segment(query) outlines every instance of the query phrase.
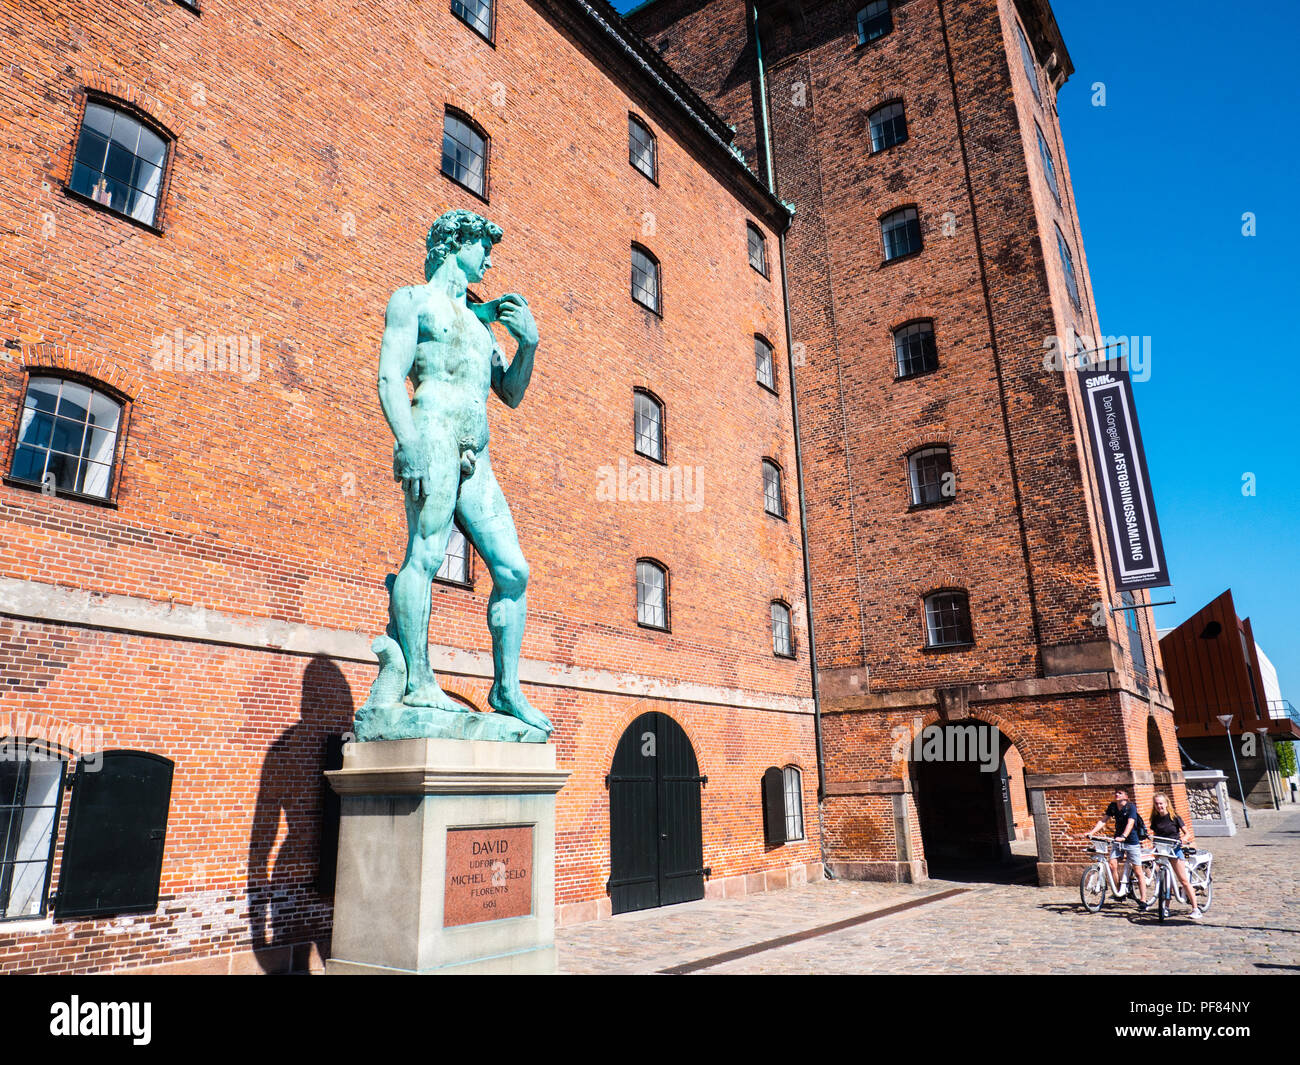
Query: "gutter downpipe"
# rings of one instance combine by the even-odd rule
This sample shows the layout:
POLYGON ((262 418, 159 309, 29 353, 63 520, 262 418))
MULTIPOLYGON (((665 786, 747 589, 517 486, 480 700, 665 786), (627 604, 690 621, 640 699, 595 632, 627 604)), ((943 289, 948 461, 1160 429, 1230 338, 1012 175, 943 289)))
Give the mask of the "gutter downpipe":
MULTIPOLYGON (((795 367, 788 283, 785 230, 777 234, 782 290, 782 302, 787 343, 787 370, 790 389, 799 511, 812 695, 814 710, 814 727, 818 785, 817 792, 819 815, 825 798, 824 763, 811 578, 799 415, 795 384, 795 367)), ((751 4, 749 12, 756 51, 766 175, 769 192, 776 196, 772 143, 763 52, 759 33, 757 7, 751 4)), ((825 858, 823 834, 822 841, 823 868, 829 870, 825 858)))

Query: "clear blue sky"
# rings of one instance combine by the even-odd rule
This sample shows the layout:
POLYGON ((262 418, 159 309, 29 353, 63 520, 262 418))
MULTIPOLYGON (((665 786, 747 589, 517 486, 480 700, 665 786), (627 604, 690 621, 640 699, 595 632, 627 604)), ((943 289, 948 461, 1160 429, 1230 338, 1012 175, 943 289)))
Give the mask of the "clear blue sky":
POLYGON ((1156 609, 1158 625, 1171 628, 1230 586, 1239 614, 1251 618, 1256 637, 1278 669, 1283 696, 1300 706, 1300 562, 1300 483, 1296 463, 1300 445, 1300 349, 1294 325, 1300 298, 1300 97, 1292 55, 1300 43, 1300 5, 1290 0, 1254 0, 1236 7, 1196 0, 1173 5, 1116 0, 1055 0, 1053 7, 1076 69, 1058 102, 1103 334, 1151 336, 1151 378, 1134 385, 1173 588, 1153 591, 1155 600, 1177 597, 1177 605, 1156 609), (1245 212, 1256 214, 1257 236, 1241 235, 1245 212), (1106 107, 1092 106, 1092 85, 1105 83, 1106 107), (1243 495, 1243 474, 1254 473, 1256 495, 1243 495))
MULTIPOLYGON (((1300 349, 1294 324, 1300 303, 1300 104, 1295 55, 1300 43, 1300 4, 1292 0, 1256 0, 1225 8, 1220 0, 1186 0, 1176 5, 1118 0, 1054 0, 1054 9, 1076 69, 1058 101, 1103 335, 1151 337, 1151 378, 1134 386, 1174 588, 1152 591, 1156 601, 1177 597, 1177 605, 1156 609, 1157 625, 1172 628, 1230 586, 1240 615, 1251 617, 1258 641, 1277 667, 1283 695, 1300 707, 1300 474, 1295 467, 1300 445, 1300 349), (1256 214, 1256 237, 1241 235, 1246 211, 1256 214), (1093 106, 1093 86, 1105 83, 1105 107, 1093 106), (1255 496, 1243 496, 1243 475, 1255 475, 1255 496)), ((623 11, 632 0, 614 0, 623 11)))

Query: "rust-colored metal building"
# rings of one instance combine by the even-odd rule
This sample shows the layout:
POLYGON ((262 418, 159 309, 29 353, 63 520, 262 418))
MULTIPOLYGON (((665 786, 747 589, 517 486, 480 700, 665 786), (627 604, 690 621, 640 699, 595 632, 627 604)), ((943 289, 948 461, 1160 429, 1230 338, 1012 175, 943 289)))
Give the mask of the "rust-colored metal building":
POLYGON ((1226 773, 1233 796, 1239 799, 1242 787, 1251 806, 1273 806, 1285 798, 1274 745, 1276 741, 1300 739, 1300 721, 1280 707, 1270 707, 1251 621, 1238 615, 1230 588, 1160 639, 1160 649, 1171 694, 1180 745, 1188 758, 1226 773), (1236 751, 1237 767, 1233 763, 1221 715, 1233 715, 1230 727, 1236 751), (1240 768, 1240 789, 1235 769, 1240 768))

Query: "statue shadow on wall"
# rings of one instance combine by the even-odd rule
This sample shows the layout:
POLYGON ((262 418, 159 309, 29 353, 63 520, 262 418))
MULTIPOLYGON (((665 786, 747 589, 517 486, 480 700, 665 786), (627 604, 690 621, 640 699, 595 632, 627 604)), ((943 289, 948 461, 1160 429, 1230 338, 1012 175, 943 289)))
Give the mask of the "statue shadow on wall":
POLYGON ((299 720, 284 731, 268 748, 261 771, 249 842, 247 880, 251 948, 264 972, 304 971, 309 967, 314 946, 319 962, 328 956, 334 873, 337 850, 338 801, 322 774, 324 769, 341 767, 342 734, 351 728, 355 704, 350 685, 338 666, 326 656, 316 655, 306 664, 302 676, 299 720), (277 848, 276 843, 283 822, 288 830, 277 848))

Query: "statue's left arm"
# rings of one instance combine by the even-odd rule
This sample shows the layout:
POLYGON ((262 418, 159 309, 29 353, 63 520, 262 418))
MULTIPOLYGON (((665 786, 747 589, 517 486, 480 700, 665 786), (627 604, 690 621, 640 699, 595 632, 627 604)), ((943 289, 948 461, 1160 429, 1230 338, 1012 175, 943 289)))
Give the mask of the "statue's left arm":
POLYGON ((517 350, 508 367, 493 365, 492 386, 502 401, 512 408, 519 407, 531 378, 535 354, 539 341, 538 331, 531 311, 521 295, 510 293, 495 301, 495 318, 502 323, 517 343, 517 350))

